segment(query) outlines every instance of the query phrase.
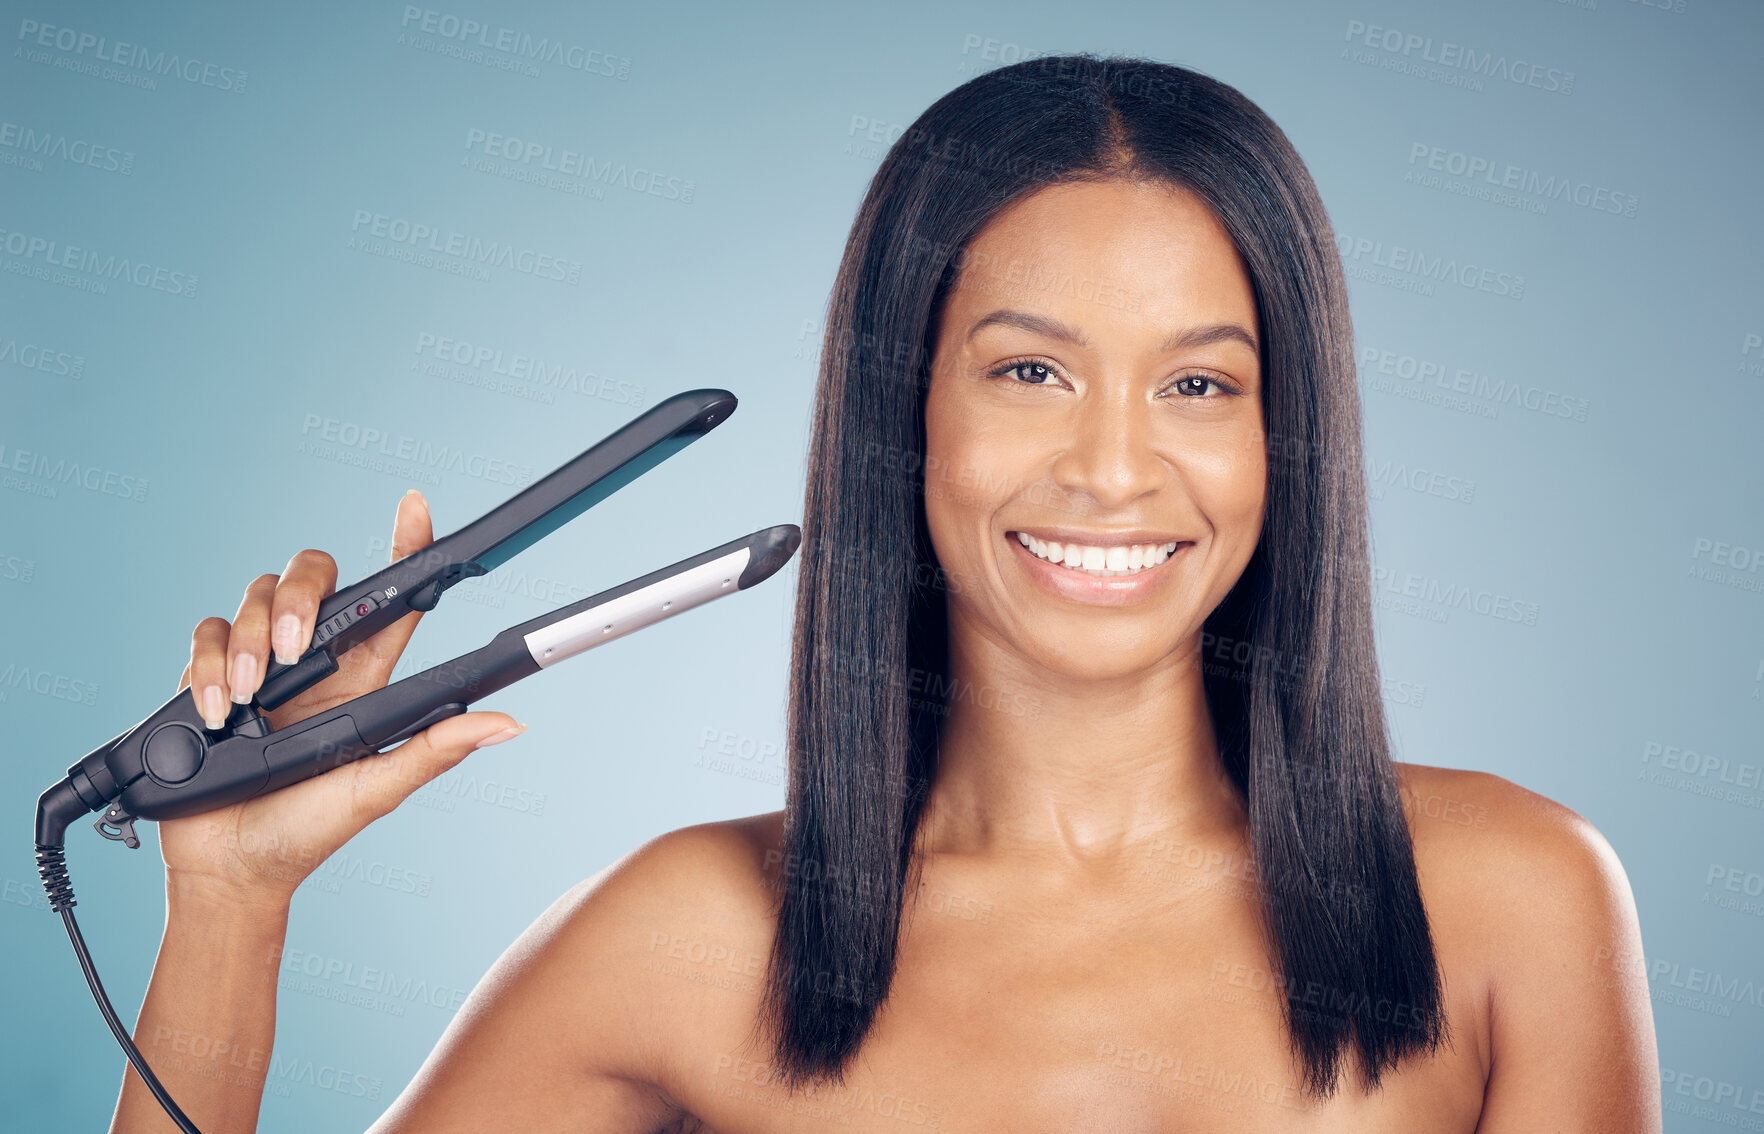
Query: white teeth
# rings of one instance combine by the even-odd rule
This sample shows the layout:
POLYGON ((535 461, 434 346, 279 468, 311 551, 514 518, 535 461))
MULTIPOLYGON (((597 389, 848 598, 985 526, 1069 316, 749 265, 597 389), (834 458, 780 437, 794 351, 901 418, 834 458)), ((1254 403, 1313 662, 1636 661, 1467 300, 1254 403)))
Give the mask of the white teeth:
POLYGON ((1161 564, 1177 549, 1179 541, 1159 544, 1122 545, 1106 547, 1043 541, 1019 531, 1017 537, 1020 543, 1039 557, 1069 568, 1100 576, 1116 576, 1132 574, 1161 564))

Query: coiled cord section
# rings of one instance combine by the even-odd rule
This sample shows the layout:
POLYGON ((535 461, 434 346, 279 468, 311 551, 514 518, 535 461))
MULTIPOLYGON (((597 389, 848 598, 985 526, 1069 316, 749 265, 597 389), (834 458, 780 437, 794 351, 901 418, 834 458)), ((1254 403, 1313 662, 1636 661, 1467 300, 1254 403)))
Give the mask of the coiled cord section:
POLYGON ((64 848, 59 846, 49 847, 38 845, 36 849, 37 867, 53 911, 59 913, 71 908, 75 903, 70 882, 68 882, 64 848))
POLYGON ((67 872, 63 847, 36 844, 36 857, 39 873, 53 910, 60 914, 85 978, 102 1014, 129 1061, 168 1115, 185 1134, 202 1134, 177 1105, 149 1067, 118 1017, 103 988, 73 914, 72 907, 76 904, 67 872))

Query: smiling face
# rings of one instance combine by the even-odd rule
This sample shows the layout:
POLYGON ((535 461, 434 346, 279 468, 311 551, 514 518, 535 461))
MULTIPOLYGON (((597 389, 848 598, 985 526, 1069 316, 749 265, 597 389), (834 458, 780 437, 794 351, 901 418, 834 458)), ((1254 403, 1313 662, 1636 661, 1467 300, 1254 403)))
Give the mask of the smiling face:
POLYGON ((1196 195, 1166 184, 1110 180, 1045 187, 1001 211, 969 244, 964 269, 941 310, 926 406, 926 514, 935 554, 952 581, 948 597, 952 642, 971 631, 1035 666, 1077 679, 1105 679, 1144 671, 1194 643, 1204 621, 1235 583, 1254 552, 1262 525, 1266 476, 1256 311, 1248 275, 1226 230, 1196 195))

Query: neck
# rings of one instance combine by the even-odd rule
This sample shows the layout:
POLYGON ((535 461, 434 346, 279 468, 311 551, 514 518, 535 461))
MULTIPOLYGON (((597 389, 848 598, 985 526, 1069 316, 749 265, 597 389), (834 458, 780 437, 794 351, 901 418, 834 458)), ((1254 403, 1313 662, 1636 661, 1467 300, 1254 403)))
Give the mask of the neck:
POLYGON ((1153 667, 1126 675, 1082 681, 1039 667, 981 635, 962 632, 951 619, 948 708, 940 734, 938 763, 920 826, 922 848, 932 853, 1039 859, 1077 867, 1119 860, 1124 854, 1141 853, 1152 839, 1208 842, 1241 834, 1247 822, 1242 799, 1219 758, 1203 685, 1198 637, 1153 667))

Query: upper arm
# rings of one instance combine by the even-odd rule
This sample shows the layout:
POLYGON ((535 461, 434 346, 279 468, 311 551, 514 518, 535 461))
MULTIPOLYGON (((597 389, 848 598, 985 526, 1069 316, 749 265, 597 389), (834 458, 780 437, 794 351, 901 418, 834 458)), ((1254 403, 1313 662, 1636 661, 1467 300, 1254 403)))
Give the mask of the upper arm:
POLYGON ((1599 831, 1573 811, 1491 775, 1492 806, 1500 836, 1488 847, 1500 932, 1490 935, 1494 975, 1491 991, 1491 1066, 1477 1134, 1530 1134, 1541 1131, 1619 1133, 1660 1132, 1662 1123, 1657 1052, 1638 917, 1628 879, 1613 849, 1599 831))
POLYGON ((652 840, 562 895, 519 936, 478 983, 409 1085, 368 1134, 447 1134, 499 1129, 544 1132, 636 1134, 661 1130, 680 1120, 681 1111, 656 1084, 669 1057, 667 990, 657 988, 645 963, 654 933, 687 931, 702 915, 703 879, 730 846, 701 827, 683 828, 652 840))

